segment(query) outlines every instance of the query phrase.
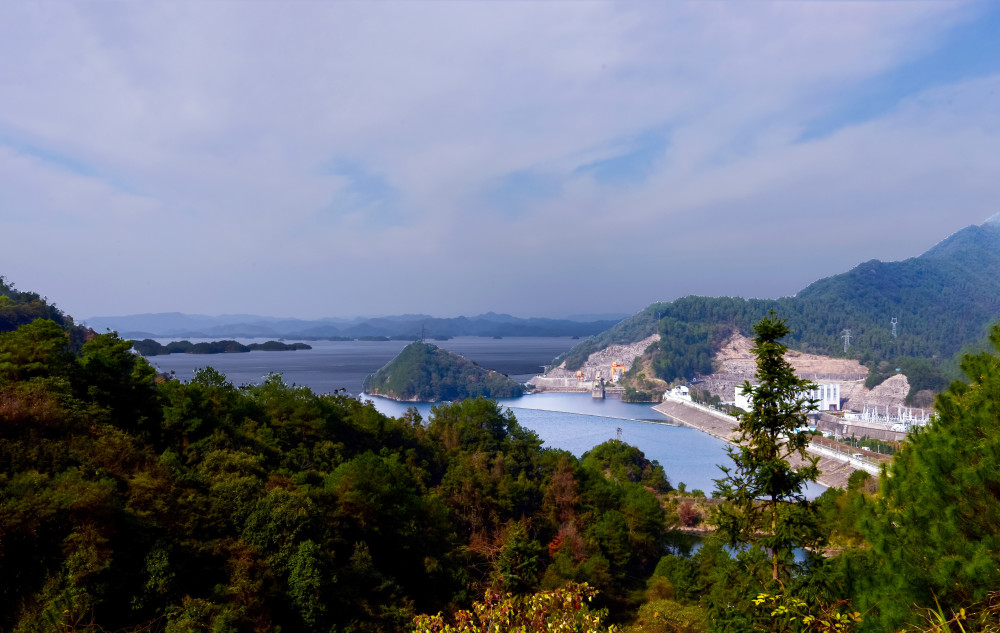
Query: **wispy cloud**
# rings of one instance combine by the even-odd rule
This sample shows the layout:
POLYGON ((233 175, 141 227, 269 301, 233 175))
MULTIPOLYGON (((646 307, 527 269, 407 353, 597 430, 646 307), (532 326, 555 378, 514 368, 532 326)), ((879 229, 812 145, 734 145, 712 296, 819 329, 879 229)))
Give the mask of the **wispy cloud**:
POLYGON ((999 12, 988 3, 458 3, 436 2, 322 3, 221 3, 6 4, 0 10, 0 231, 6 243, 0 271, 24 287, 37 287, 80 316, 175 309, 202 312, 252 312, 306 316, 413 311, 448 314, 496 309, 534 315, 630 309, 687 293, 790 294, 819 276, 837 273, 865 259, 913 256, 951 231, 996 213, 1000 60, 987 25, 1000 23, 999 12), (56 244, 59 259, 33 257, 56 244))

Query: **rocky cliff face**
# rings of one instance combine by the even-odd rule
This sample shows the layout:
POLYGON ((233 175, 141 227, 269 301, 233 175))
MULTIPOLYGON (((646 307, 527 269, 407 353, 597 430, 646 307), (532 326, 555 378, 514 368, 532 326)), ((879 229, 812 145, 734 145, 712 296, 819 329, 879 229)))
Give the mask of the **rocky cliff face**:
MULTIPOLYGON (((817 382, 840 385, 842 402, 842 408, 862 409, 870 392, 863 386, 868 370, 856 360, 835 358, 789 350, 785 357, 800 377, 817 382)), ((735 331, 714 356, 713 363, 718 371, 708 376, 700 377, 694 388, 704 389, 726 401, 731 401, 737 387, 748 381, 753 382, 756 371, 756 361, 751 351, 753 340, 735 331)), ((902 404, 909 388, 908 384, 899 396, 895 382, 892 387, 884 389, 874 396, 880 406, 902 404)))
POLYGON ((867 406, 876 406, 883 410, 887 407, 892 408, 904 405, 904 401, 910 389, 909 383, 905 375, 897 374, 889 378, 871 390, 864 389, 854 395, 847 403, 847 408, 857 411, 861 411, 867 406))
POLYGON ((626 370, 631 367, 635 359, 641 357, 649 346, 657 342, 660 338, 658 334, 654 334, 640 341, 625 345, 611 345, 599 351, 592 353, 579 371, 583 371, 583 382, 578 381, 577 370, 570 370, 565 368, 565 363, 554 369, 544 376, 536 376, 529 382, 542 390, 552 388, 589 390, 599 374, 608 382, 611 378, 613 362, 625 366, 626 370))

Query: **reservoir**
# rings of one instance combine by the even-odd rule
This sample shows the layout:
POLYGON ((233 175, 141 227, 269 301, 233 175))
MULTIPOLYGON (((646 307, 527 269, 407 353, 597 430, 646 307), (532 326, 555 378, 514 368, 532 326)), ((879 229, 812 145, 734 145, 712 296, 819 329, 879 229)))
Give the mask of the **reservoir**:
MULTIPOLYGON (((563 449, 580 456, 595 446, 616 437, 620 427, 622 441, 638 447, 651 460, 657 460, 663 467, 672 486, 684 481, 688 490, 700 489, 711 497, 715 479, 723 475, 716 464, 731 465, 723 441, 690 427, 673 425, 668 419, 652 409, 650 405, 592 398, 589 393, 541 393, 497 401, 511 410, 521 425, 536 432, 547 446, 563 449)), ((380 412, 397 417, 414 405, 377 397, 368 397, 380 412)), ((419 402, 415 407, 426 420, 433 405, 419 402)))
MULTIPOLYGON (((499 401, 511 410, 521 425, 536 432, 547 446, 567 450, 578 456, 600 443, 617 437, 620 427, 622 440, 637 447, 663 466, 672 485, 684 482, 689 490, 700 489, 710 496, 714 486, 713 480, 722 474, 716 464, 730 464, 724 442, 692 428, 672 425, 649 405, 594 399, 588 394, 542 393, 499 401)), ((238 353, 209 355, 179 354, 149 357, 149 362, 161 372, 173 372, 180 380, 189 380, 197 369, 210 366, 222 372, 234 385, 257 384, 269 373, 282 374, 285 383, 308 387, 319 394, 341 389, 358 396, 364 378, 391 360, 406 345, 407 341, 308 341, 313 350, 238 353)), ((523 382, 539 372, 542 366, 578 342, 568 337, 551 338, 533 337, 494 339, 478 337, 458 337, 435 344, 523 382)), ((433 405, 426 403, 402 403, 382 398, 363 396, 385 415, 398 416, 414 405, 426 420, 433 405)), ((264 342, 266 339, 239 339, 241 343, 264 342)), ((161 344, 169 343, 173 339, 157 339, 161 344)), ((190 339, 194 344, 207 339, 190 339)))

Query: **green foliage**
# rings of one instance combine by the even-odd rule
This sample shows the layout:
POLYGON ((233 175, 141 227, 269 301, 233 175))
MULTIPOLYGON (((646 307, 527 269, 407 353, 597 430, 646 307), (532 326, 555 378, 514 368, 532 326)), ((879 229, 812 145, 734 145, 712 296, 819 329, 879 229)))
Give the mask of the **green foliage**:
MULTIPOLYGON (((881 481, 881 492, 867 504, 869 515, 863 523, 864 533, 882 563, 871 582, 860 590, 864 606, 875 607, 884 626, 895 627, 913 620, 913 605, 929 609, 938 604, 949 612, 984 599, 990 589, 1000 586, 1000 433, 1000 356, 983 353, 967 357, 961 366, 970 380, 969 384, 956 382, 936 402, 938 416, 934 423, 911 434, 881 481)), ((1000 327, 995 327, 990 337, 996 350, 1000 351, 1000 327)))
POLYGON ((656 460, 648 461, 641 450, 618 440, 609 440, 585 453, 581 459, 582 465, 607 473, 613 480, 636 482, 660 492, 668 492, 672 489, 660 464, 656 460))
POLYGON ((531 538, 524 521, 517 521, 507 526, 495 567, 496 582, 504 591, 521 593, 534 588, 537 583, 542 567, 544 548, 536 541, 531 538))
POLYGON ((66 377, 72 364, 72 357, 67 349, 68 343, 65 331, 52 320, 38 319, 12 332, 0 333, 0 379, 4 382, 26 381, 32 378, 51 375, 66 377))
POLYGON ((689 392, 692 401, 714 407, 719 407, 722 401, 720 396, 716 394, 712 394, 707 390, 691 389, 689 392))
POLYGON ((454 617, 454 623, 450 623, 440 614, 434 616, 422 615, 414 620, 412 631, 418 633, 545 633, 551 631, 563 631, 575 633, 617 632, 616 626, 606 627, 601 623, 606 614, 592 610, 587 606, 597 592, 585 583, 568 585, 564 588, 523 596, 508 593, 502 596, 488 591, 482 602, 476 602, 471 609, 457 612, 454 617))
POLYGON ((489 398, 519 397, 525 391, 523 386, 505 375, 482 368, 475 363, 428 343, 414 342, 403 349, 392 361, 365 380, 364 386, 365 392, 401 400, 424 401, 435 401, 482 397, 489 398))
POLYGON ((625 633, 702 633, 710 630, 710 621, 707 612, 701 607, 697 605, 684 605, 669 599, 660 599, 645 603, 639 610, 637 620, 635 624, 625 629, 625 633))
POLYGON ((79 397, 101 411, 106 418, 117 427, 131 431, 149 433, 154 437, 159 434, 160 410, 156 395, 154 381, 156 372, 144 359, 132 353, 130 342, 121 340, 113 332, 96 336, 84 345, 77 360, 78 369, 77 388, 79 397))
POLYGON ((63 313, 54 306, 49 304, 47 300, 36 293, 17 290, 13 284, 7 281, 5 277, 0 276, 0 332, 12 331, 21 326, 29 324, 38 319, 53 321, 66 331, 81 330, 74 333, 82 336, 82 330, 74 326, 72 319, 63 313))
POLYGON ((655 393, 643 390, 638 390, 631 386, 626 386, 621 398, 622 402, 641 403, 655 402, 659 401, 655 393))
POLYGON ((712 373, 712 357, 718 346, 728 332, 708 324, 684 321, 668 316, 660 320, 659 325, 660 341, 656 344, 652 366, 656 376, 668 382, 679 378, 689 380, 699 374, 703 375, 712 373))
MULTIPOLYGON (((333 630, 352 631, 403 630, 415 613, 457 608, 488 587, 521 592, 583 580, 606 589, 600 600, 621 615, 659 557, 667 527, 657 499, 639 483, 611 480, 564 452, 543 450, 540 439, 495 402, 480 398, 435 407, 426 423, 415 412, 395 420, 352 398, 290 387, 273 375, 258 385, 237 387, 212 368, 199 371, 189 383, 157 378, 150 366, 113 332, 95 337, 75 354, 63 328, 43 319, 0 335, 0 566, 0 630, 157 630, 176 631, 333 630)), ((629 474, 657 486, 666 482, 661 469, 645 461, 636 449, 623 445, 615 449, 637 468, 629 474)))
POLYGON ((753 600, 754 605, 768 613, 779 631, 800 632, 846 633, 856 629, 863 621, 859 612, 839 609, 838 605, 830 606, 809 604, 806 600, 785 594, 774 594, 762 593, 753 600))
POLYGON ((737 447, 728 449, 735 467, 720 467, 726 475, 717 481, 717 494, 726 499, 715 519, 720 532, 732 547, 760 547, 770 552, 773 582, 784 583, 790 576, 781 560, 794 548, 815 544, 820 537, 810 506, 803 493, 806 482, 815 481, 818 475, 817 460, 806 456, 807 436, 795 431, 807 422, 807 412, 815 407, 802 394, 813 385, 796 377, 792 368, 784 358, 785 346, 778 341, 790 332, 784 321, 772 314, 755 325, 755 345, 751 352, 756 356, 758 387, 745 383, 744 392, 751 396, 752 409, 742 417, 738 429, 737 447), (790 456, 799 456, 808 460, 808 465, 793 469, 788 462, 790 456))

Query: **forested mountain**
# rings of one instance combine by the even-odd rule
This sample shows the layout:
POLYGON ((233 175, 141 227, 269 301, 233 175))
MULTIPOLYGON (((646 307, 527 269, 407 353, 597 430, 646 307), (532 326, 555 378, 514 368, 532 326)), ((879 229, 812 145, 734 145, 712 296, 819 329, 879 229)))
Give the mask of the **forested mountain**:
POLYGON ((419 341, 407 345, 392 361, 364 380, 364 392, 398 400, 434 402, 477 397, 496 398, 520 397, 524 391, 523 386, 505 375, 485 368, 456 354, 427 343, 419 341))
POLYGON ((772 309, 787 320, 793 332, 786 341, 790 348, 824 355, 857 358, 874 369, 881 362, 907 358, 928 359, 937 366, 961 350, 983 339, 991 322, 1000 317, 1000 223, 993 221, 963 229, 920 256, 899 262, 867 261, 846 273, 814 282, 795 296, 772 300, 690 296, 667 303, 657 303, 603 333, 585 341, 557 359, 555 365, 565 361, 568 369, 577 369, 591 353, 614 343, 634 342, 659 331, 662 340, 649 352, 656 376, 668 381, 711 372, 711 354, 734 329, 749 336, 752 326, 772 309), (843 335, 850 329, 850 344, 845 353, 843 335), (892 336, 892 319, 897 319, 897 336, 892 336))
POLYGON ((492 312, 472 317, 438 318, 420 314, 346 320, 336 319, 305 320, 268 318, 249 315, 227 315, 216 317, 167 313, 112 317, 94 317, 87 320, 88 325, 98 330, 109 329, 133 338, 198 338, 243 337, 329 338, 334 337, 356 338, 373 336, 388 337, 408 337, 412 340, 424 333, 428 337, 481 336, 589 336, 607 329, 621 319, 602 319, 583 321, 567 319, 521 318, 492 312))

